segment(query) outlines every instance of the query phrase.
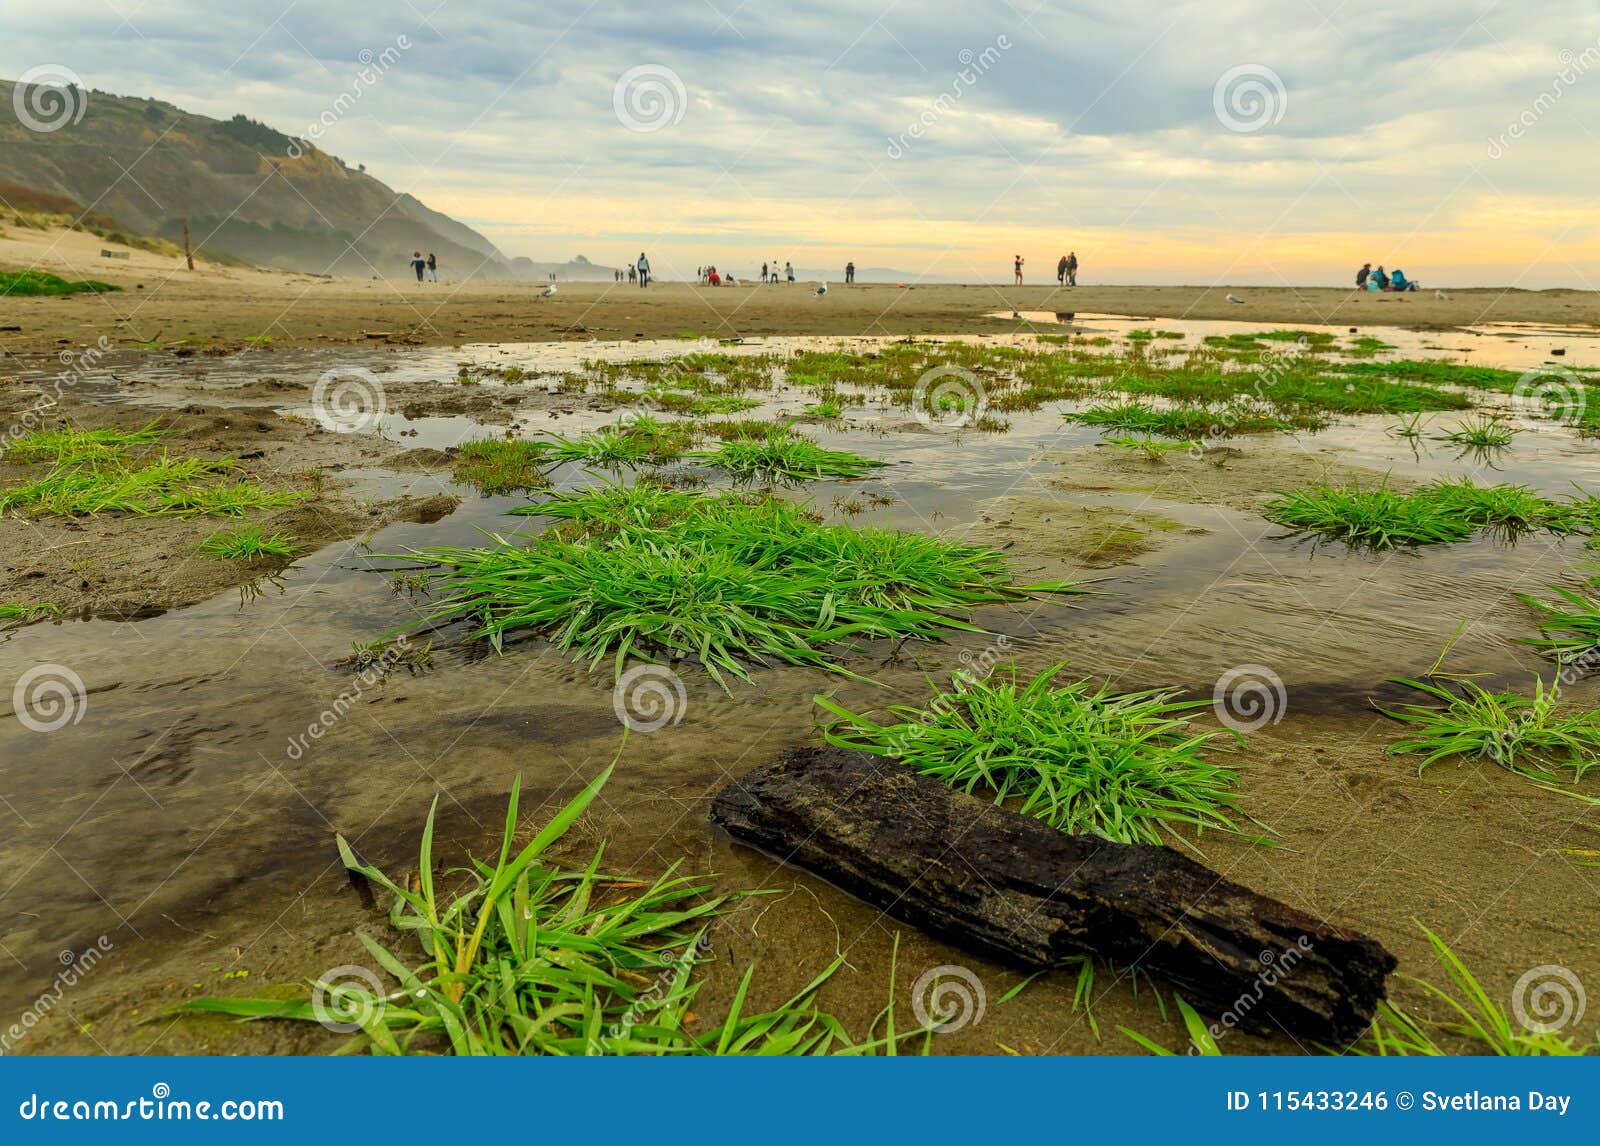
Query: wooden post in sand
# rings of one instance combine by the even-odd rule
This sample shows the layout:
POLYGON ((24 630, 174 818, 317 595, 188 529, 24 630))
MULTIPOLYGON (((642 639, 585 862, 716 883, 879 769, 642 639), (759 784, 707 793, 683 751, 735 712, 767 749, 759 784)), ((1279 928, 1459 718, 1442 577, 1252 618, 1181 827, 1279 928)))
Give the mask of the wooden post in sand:
POLYGON ((190 271, 194 270, 194 261, 191 248, 189 226, 187 216, 183 216, 181 221, 184 243, 184 250, 187 266, 190 271))

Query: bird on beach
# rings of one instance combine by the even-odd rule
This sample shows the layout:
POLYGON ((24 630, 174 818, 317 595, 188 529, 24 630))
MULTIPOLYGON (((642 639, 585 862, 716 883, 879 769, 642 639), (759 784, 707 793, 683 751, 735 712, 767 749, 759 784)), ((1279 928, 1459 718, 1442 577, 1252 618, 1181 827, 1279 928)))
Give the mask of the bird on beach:
POLYGON ((1246 301, 1231 293, 1227 293, 1225 297, 1227 301, 1238 304, 1242 304, 1246 301))
POLYGON ((555 284, 551 284, 539 293, 539 297, 546 298, 553 296, 558 292, 555 284))
POLYGON ((1449 301, 1450 297, 1447 293, 1441 290, 1437 290, 1434 292, 1436 300, 1445 301, 1449 301))
POLYGON ((819 298, 825 295, 828 291, 828 286, 826 282, 824 282, 814 291, 814 295, 819 298))

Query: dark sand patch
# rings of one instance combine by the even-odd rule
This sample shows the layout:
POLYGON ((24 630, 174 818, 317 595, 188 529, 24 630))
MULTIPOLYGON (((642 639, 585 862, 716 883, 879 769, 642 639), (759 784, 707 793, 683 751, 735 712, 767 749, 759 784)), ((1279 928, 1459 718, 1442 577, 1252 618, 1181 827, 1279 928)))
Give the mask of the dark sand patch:
MULTIPOLYGON (((1380 471, 1352 465, 1340 459, 1340 451, 1312 446, 1253 445, 1249 447, 1215 446, 1198 453, 1172 452, 1154 460, 1108 446, 1046 452, 1045 456, 1056 468, 1041 478, 1046 486, 1069 493, 1139 493, 1163 501, 1226 507, 1256 513, 1278 492, 1323 481, 1375 483, 1385 477, 1380 471)), ((1409 489, 1417 483, 1401 478, 1389 478, 1394 489, 1409 489)))
MULTIPOLYGON (((1182 523, 1152 513, 1115 506, 1089 506, 1075 503, 1071 499, 1013 494, 984 504, 982 523, 971 532, 973 541, 1009 550, 1020 557, 1041 557, 1092 567, 1105 567, 1123 564, 1160 547, 1165 535, 1186 530, 1182 523)), ((1200 528, 1188 532, 1205 533, 1200 528)))

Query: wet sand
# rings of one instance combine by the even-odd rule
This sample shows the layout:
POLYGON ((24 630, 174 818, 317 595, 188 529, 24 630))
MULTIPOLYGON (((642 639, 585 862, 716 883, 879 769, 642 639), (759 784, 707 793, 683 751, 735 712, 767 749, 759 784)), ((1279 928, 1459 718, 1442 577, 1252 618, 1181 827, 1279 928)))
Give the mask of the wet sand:
MULTIPOLYGON (((1414 553, 1367 554, 1287 536, 1257 512, 1271 490, 1312 475, 1392 475, 1397 484, 1474 469, 1440 445, 1406 446, 1384 433, 1388 418, 1346 418, 1321 435, 1251 437, 1197 458, 1117 454, 1051 408, 1012 415, 1007 434, 931 434, 897 410, 858 410, 842 423, 813 429, 823 443, 898 463, 865 483, 818 483, 807 491, 825 511, 836 494, 878 490, 895 500, 849 519, 1004 544, 1028 577, 1094 579, 1093 595, 978 612, 1026 673, 1057 663, 1128 689, 1169 686, 1203 699, 1230 667, 1265 664, 1284 682, 1282 709, 1225 758, 1239 769, 1246 810, 1276 832, 1276 849, 1210 833, 1196 842, 1219 873, 1378 938, 1401 957, 1401 972, 1439 978, 1415 919, 1449 940, 1497 999, 1529 968, 1552 964, 1600 977, 1589 919, 1600 878, 1580 857, 1598 846, 1590 808, 1481 761, 1445 762, 1418 776, 1414 758, 1387 756, 1395 727, 1372 708, 1403 694, 1385 678, 1424 672, 1461 620, 1469 621, 1450 666, 1524 684, 1542 663, 1523 645, 1533 619, 1512 593, 1566 580, 1586 555, 1578 539, 1481 540, 1414 553)), ((410 872, 429 800, 441 794, 436 848, 449 864, 493 846, 513 776, 523 776, 525 826, 538 824, 616 755, 619 733, 608 673, 588 673, 538 640, 517 640, 496 657, 455 629, 435 634, 434 669, 368 685, 314 751, 293 757, 287 745, 356 682, 338 663, 353 645, 414 621, 427 602, 397 591, 357 547, 342 542, 311 553, 248 601, 226 593, 134 623, 108 618, 31 625, 0 638, 0 682, 42 663, 69 666, 86 686, 82 720, 44 735, 0 714, 0 870, 0 1013, 18 1014, 47 990, 62 961, 106 936, 111 951, 12 1053, 324 1052, 340 1041, 317 1026, 161 1018, 165 1007, 202 994, 284 994, 339 965, 369 963, 356 930, 413 954, 347 881, 333 846, 336 831, 390 874, 410 872)), ((942 645, 868 648, 847 663, 879 684, 773 668, 726 693, 692 672, 683 722, 630 740, 611 784, 559 853, 581 864, 604 837, 609 869, 654 876, 679 859, 723 889, 775 888, 713 927, 711 978, 695 1009, 720 1016, 745 965, 758 965, 754 1004, 779 1002, 842 954, 848 964, 822 998, 859 1035, 888 996, 891 941, 900 936, 896 997, 905 1023, 914 980, 941 964, 971 968, 990 1000, 984 1020, 933 1041, 936 1053, 1139 1053, 1118 1024, 1181 1048, 1181 1028, 1113 969, 1101 968, 1093 994, 1099 1037, 1072 1004, 1073 976, 1049 976, 1001 1004, 1022 973, 931 939, 709 830, 705 813, 718 786, 815 733, 813 695, 827 690, 858 712, 926 698, 927 682, 995 651, 997 637, 969 633, 942 645)), ((394 401, 385 436, 349 435, 339 477, 372 497, 449 494, 461 503, 437 522, 396 520, 371 537, 373 551, 474 543, 524 499, 487 497, 454 485, 427 452, 504 422, 571 432, 612 419, 614 402, 592 404, 533 385, 460 387, 448 380, 455 353, 375 352, 394 401)), ((113 417, 134 420, 193 404, 299 418, 325 355, 253 354, 194 364, 161 355, 112 363, 125 381, 94 396, 113 417)), ((1600 482, 1593 446, 1554 425, 1529 431, 1498 462, 1498 477, 1557 493, 1600 482)), ((1291 1040, 1229 1035, 1226 1052, 1295 1052, 1291 1040)), ((1572 704, 1600 705, 1592 679, 1570 689, 1572 704)), ((1410 1006, 1427 1000, 1399 979, 1393 992, 1410 1006)), ((504 361, 533 362, 532 350, 503 350, 504 361)))

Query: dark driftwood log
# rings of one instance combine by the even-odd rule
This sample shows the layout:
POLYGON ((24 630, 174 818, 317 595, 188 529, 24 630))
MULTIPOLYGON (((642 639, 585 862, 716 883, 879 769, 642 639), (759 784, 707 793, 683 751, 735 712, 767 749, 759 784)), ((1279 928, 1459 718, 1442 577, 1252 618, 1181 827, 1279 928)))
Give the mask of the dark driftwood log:
POLYGON ((1202 1012, 1233 1026, 1335 1044, 1357 1037, 1367 1028, 1396 961, 1379 943, 1242 888, 1169 847, 1121 844, 1063 833, 1049 825, 960 793, 893 761, 841 749, 800 748, 726 786, 714 800, 712 822, 774 857, 809 870, 903 921, 956 943, 1029 966, 1049 968, 1066 956, 1088 953, 1165 978, 1202 1012))

